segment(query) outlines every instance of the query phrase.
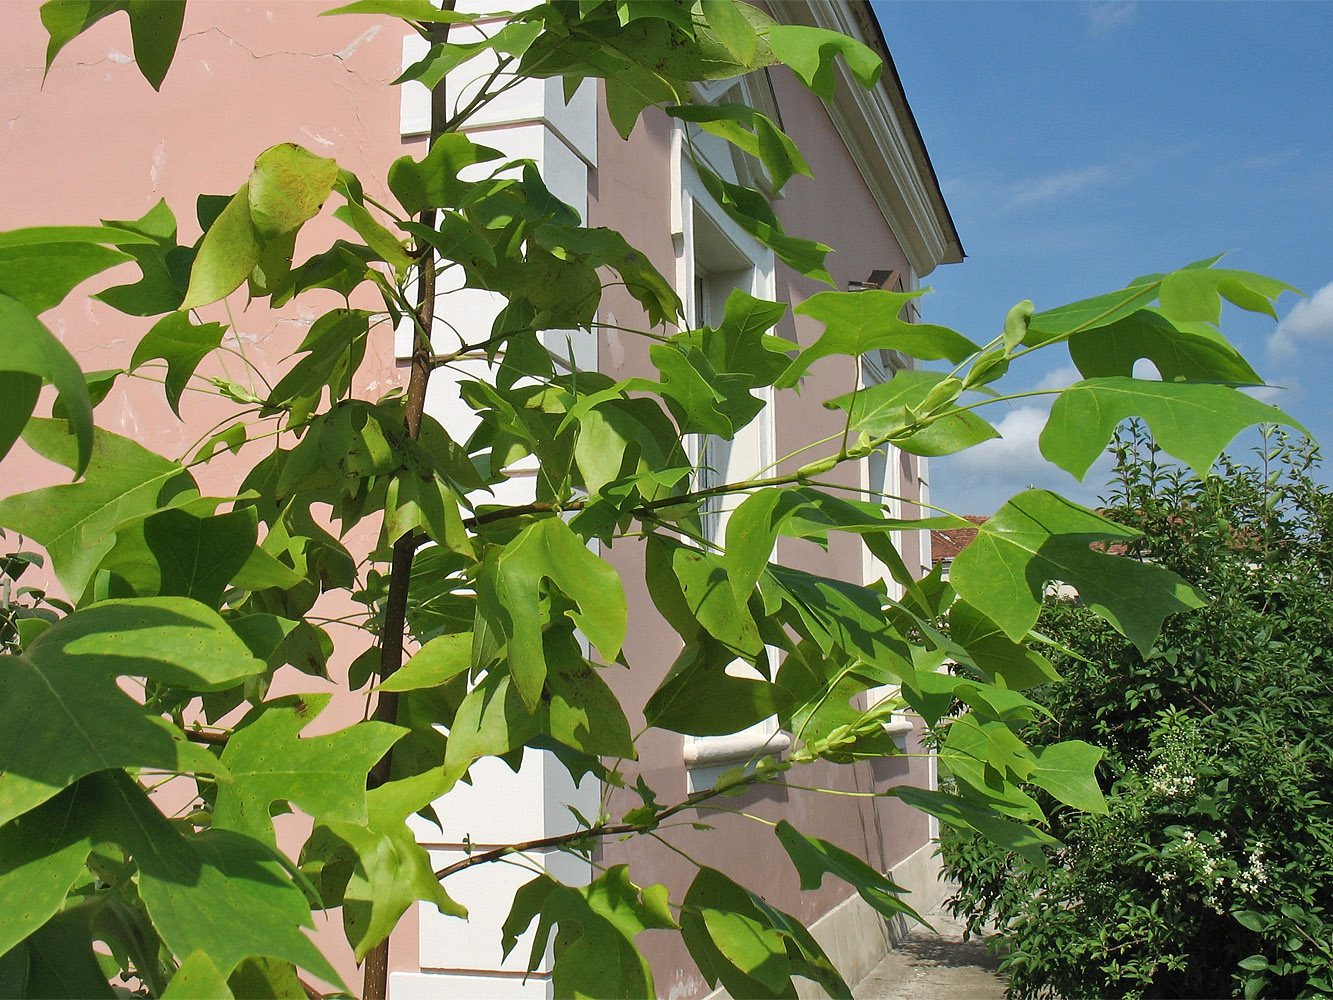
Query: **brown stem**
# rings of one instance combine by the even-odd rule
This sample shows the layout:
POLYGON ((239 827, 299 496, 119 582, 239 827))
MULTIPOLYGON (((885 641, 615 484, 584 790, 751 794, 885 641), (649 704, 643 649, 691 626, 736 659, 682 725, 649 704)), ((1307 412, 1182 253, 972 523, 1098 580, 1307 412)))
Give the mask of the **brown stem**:
POLYGON ((225 746, 229 742, 229 733, 198 729, 186 729, 183 733, 190 741, 206 745, 225 746))
POLYGON ((443 879, 457 872, 476 865, 492 862, 512 854, 553 847, 559 847, 591 838, 648 832, 655 829, 666 819, 684 810, 692 808, 741 784, 752 784, 756 779, 751 775, 742 781, 731 785, 724 789, 709 789, 695 793, 684 800, 654 816, 652 822, 640 824, 622 823, 600 825, 566 834, 537 839, 501 847, 462 859, 434 872, 436 879, 443 879))
MULTIPOLYGON (((432 364, 431 334, 434 323, 435 299, 435 253, 428 244, 423 250, 418 266, 418 304, 416 310, 416 329, 404 418, 407 433, 413 440, 419 436, 432 364)), ((417 547, 413 532, 409 531, 394 541, 381 638, 380 678, 385 680, 402 666, 408 594, 414 556, 417 547)), ((363 1000, 386 1000, 389 965, 389 940, 387 936, 366 955, 363 971, 363 1000)), ((445 97, 445 83, 443 78, 432 91, 432 143, 440 137, 448 115, 445 97)), ((380 692, 374 715, 375 720, 397 724, 398 695, 394 692, 380 692)), ((393 756, 390 749, 368 774, 368 787, 375 788, 389 781, 393 756)), ((432 44, 446 42, 449 24, 429 25, 428 39, 432 44)), ((436 213, 429 208, 421 213, 420 222, 433 229, 436 213)), ((453 10, 455 0, 444 0, 443 10, 453 10)))

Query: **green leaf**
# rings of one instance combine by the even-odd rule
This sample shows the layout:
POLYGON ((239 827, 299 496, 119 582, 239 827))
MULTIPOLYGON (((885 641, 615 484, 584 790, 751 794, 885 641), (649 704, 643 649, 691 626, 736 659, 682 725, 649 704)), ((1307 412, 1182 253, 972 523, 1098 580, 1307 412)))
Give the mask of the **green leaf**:
POLYGON ((908 891, 853 854, 827 841, 802 834, 784 819, 778 823, 775 832, 799 873, 802 890, 820 889, 825 874, 833 874, 855 888, 862 899, 883 916, 890 919, 903 913, 920 922, 925 922, 917 912, 900 898, 908 891))
POLYGON ((729 567, 724 557, 675 542, 658 533, 651 538, 649 552, 649 589, 657 606, 687 640, 697 635, 700 627, 730 651, 732 657, 740 655, 752 660, 760 654, 763 644, 753 617, 748 608, 749 592, 737 593, 736 587, 745 585, 739 577, 736 586, 729 580, 729 567))
POLYGON ((188 310, 222 299, 250 278, 261 295, 277 290, 289 271, 296 233, 302 224, 317 213, 340 175, 335 161, 315 156, 299 146, 288 143, 275 146, 261 153, 248 180, 207 228, 191 270, 190 283, 180 309, 188 310))
POLYGON ((522 745, 540 732, 540 719, 524 705, 510 674, 492 670, 470 690, 459 706, 449 731, 443 768, 450 776, 461 776, 474 761, 484 756, 501 756, 522 745))
POLYGON ((883 612, 881 594, 867 588, 785 567, 770 566, 761 586, 774 585, 791 615, 790 622, 802 635, 813 640, 826 656, 834 647, 864 662, 862 670, 876 674, 880 683, 900 683, 909 688, 916 683, 916 671, 911 662, 910 647, 895 632, 883 612))
POLYGON ((1025 645, 1009 638, 1000 627, 963 599, 954 602, 949 609, 949 637, 966 651, 977 667, 998 680, 1012 690, 1023 690, 1042 684, 1060 680, 1059 675, 1046 657, 1025 645))
POLYGON ((23 655, 5 657, 5 698, 0 705, 0 826, 44 802, 81 777, 107 768, 144 767, 167 771, 215 773, 217 761, 202 748, 191 745, 177 728, 142 707, 119 688, 114 673, 98 670, 99 657, 58 656, 58 649, 49 648, 39 661, 23 655))
POLYGON ((779 715, 779 721, 796 739, 822 756, 839 763, 866 757, 882 757, 894 754, 897 749, 878 718, 852 705, 852 699, 878 683, 857 673, 856 662, 843 655, 824 656, 812 641, 799 642, 784 659, 775 682, 793 698, 791 706, 779 715))
POLYGON ((87 830, 69 820, 75 790, 68 789, 49 801, 0 827, 0 956, 5 954, 44 924, 60 910, 71 887, 84 871, 84 864, 93 845, 87 830))
POLYGON ((0 458, 4 457, 21 434, 34 409, 44 381, 38 376, 20 372, 0 371, 0 458))
POLYGON ((548 667, 547 684, 549 699, 545 705, 546 724, 543 728, 558 742, 587 754, 634 759, 637 755, 629 725, 619 701, 601 677, 597 668, 584 657, 572 633, 551 629, 544 644, 548 667))
POLYGON ((78 442, 77 454, 71 465, 76 477, 83 474, 90 460, 93 444, 92 404, 83 374, 78 364, 59 340, 40 322, 29 308, 0 291, 0 373, 17 373, 20 378, 4 380, 0 387, 9 391, 0 392, 0 458, 4 457, 27 423, 36 401, 32 380, 22 376, 34 376, 55 385, 78 442))
POLYGON ((261 239, 269 239, 295 231, 305 222, 317 215, 329 195, 338 176, 338 165, 334 159, 320 157, 293 143, 282 143, 265 150, 256 160, 247 185, 248 202, 251 220, 261 239))
POLYGON ((213 608, 184 597, 147 597, 104 601, 78 610, 50 626, 24 652, 39 671, 104 673, 109 676, 140 677, 197 692, 222 690, 264 670, 264 663, 253 658, 245 645, 213 608))
POLYGON ((219 347, 228 328, 220 323, 192 324, 187 312, 171 312, 158 321, 135 346, 135 352, 129 364, 129 371, 133 371, 148 361, 159 358, 167 363, 167 380, 164 387, 168 403, 176 416, 180 416, 180 398, 199 363, 219 347))
POLYGON ((248 182, 228 201, 226 206, 205 233, 192 266, 189 284, 180 309, 186 311, 223 299, 245 282, 262 258, 264 249, 260 236, 250 216, 248 182))
POLYGON ((616 659, 625 637, 627 606, 618 572, 587 549, 582 541, 561 518, 546 518, 526 527, 498 553, 485 561, 477 586, 479 609, 506 640, 508 665, 517 689, 530 711, 537 706, 547 671, 541 640, 542 622, 540 599, 543 580, 548 580, 579 607, 568 615, 607 661, 616 659))
POLYGON ((657 996, 649 964, 633 942, 638 933, 651 928, 675 928, 666 905, 666 886, 657 885, 642 889, 629 881, 627 865, 613 866, 586 887, 568 887, 543 874, 518 890, 502 929, 502 946, 506 957, 534 919, 538 920, 528 964, 529 971, 535 969, 549 946, 553 929, 560 927, 554 945, 553 985, 556 996, 588 998, 636 998, 657 996))
POLYGON ((430 855, 417 842, 405 819, 424 808, 448 788, 442 771, 437 770, 386 784, 366 793, 368 816, 365 824, 340 822, 328 824, 329 831, 349 846, 357 859, 343 897, 344 930, 359 962, 392 931, 409 906, 419 900, 433 904, 442 914, 466 918, 467 910, 450 898, 433 873, 430 855))
POLYGON ((140 281, 107 289, 92 297, 126 314, 138 316, 158 315, 178 309, 188 286, 190 267, 194 258, 194 250, 177 245, 177 226, 175 217, 163 198, 139 220, 127 221, 106 220, 106 226, 141 237, 145 242, 128 242, 122 237, 114 237, 115 244, 133 257, 141 272, 140 281))
POLYGON ((961 598, 995 622, 1012 641, 1021 640, 1036 621, 1046 585, 1053 580, 1071 584, 1078 590, 1081 600, 1133 642, 1146 655, 1165 616, 1204 604, 1197 592, 1175 574, 1163 568, 1096 550, 1091 545, 1124 542, 1139 537, 1136 533, 1048 491, 1030 490, 1013 497, 979 528, 976 538, 954 561, 950 579, 961 598))
POLYGON ((182 0, 127 0, 136 62, 142 74, 155 90, 159 90, 174 57, 183 24, 186 2, 182 0))
POLYGON ((696 171, 709 194, 730 218, 762 244, 770 248, 779 259, 802 275, 830 285, 835 284, 825 268, 825 259, 832 248, 813 241, 790 236, 786 233, 767 198, 758 191, 724 180, 699 161, 695 161, 696 171))
POLYGON ((399 279, 403 279, 413 263, 413 258, 406 250, 402 241, 378 221, 361 205, 354 201, 350 200, 334 212, 334 216, 354 229, 380 258, 393 266, 399 279))
POLYGON ((1036 313, 1030 318, 1023 340, 1025 346, 1034 347, 1066 339, 1077 333, 1106 326, 1131 315, 1154 300, 1157 294, 1158 283, 1150 282, 1059 307, 1055 309, 1036 313))
POLYGON ((220 605, 225 588, 250 560, 263 551, 256 548, 257 530, 257 514, 254 508, 243 508, 228 513, 199 517, 182 510, 163 511, 146 519, 143 528, 146 544, 160 567, 159 594, 189 597, 211 606, 220 605))
MULTIPOLYGON (((83 482, 40 489, 0 499, 0 525, 16 530, 45 547, 57 576, 68 594, 81 595, 101 558, 113 547, 116 528, 126 521, 157 511, 162 498, 192 482, 181 466, 149 451, 125 437, 96 428, 83 482)), ((24 432, 24 439, 37 453, 74 469, 80 461, 64 421, 32 419, 24 432)))
POLYGON ((757 34, 754 27, 744 15, 738 5, 728 0, 702 0, 702 12, 709 26, 724 45, 741 63, 747 63, 755 57, 758 41, 757 34))
POLYGON ((680 920, 684 940, 709 985, 713 986, 720 980, 730 995, 740 997, 767 997, 785 995, 790 988, 791 966, 788 958, 786 937, 775 927, 750 893, 714 868, 701 867, 686 894, 680 920))
POLYGON ((1059 842, 1034 826, 1013 821, 989 809, 981 807, 958 796, 899 784, 889 790, 889 794, 956 827, 975 830, 1002 848, 1020 855, 1042 871, 1049 867, 1044 849, 1058 847, 1059 842))
POLYGON ((221 974, 205 950, 196 950, 185 957, 162 995, 162 1000, 233 1000, 234 995, 228 986, 226 977, 221 974))
POLYGON ((918 370, 898 371, 889 381, 875 384, 853 393, 827 400, 825 407, 847 410, 851 435, 865 433, 876 439, 889 438, 896 447, 911 454, 933 456, 952 454, 1000 435, 989 423, 971 411, 948 405, 936 410, 933 418, 927 402, 933 389, 951 382, 944 373, 918 370))
POLYGON ((229 975, 246 956, 259 955, 290 961, 335 984, 341 984, 338 975, 300 929, 312 925, 305 893, 288 877, 286 865, 263 843, 225 829, 183 836, 151 802, 141 787, 121 771, 92 776, 80 784, 80 794, 93 795, 100 811, 95 834, 120 845, 139 866, 139 894, 164 943, 178 957, 205 950, 221 975, 229 975))
POLYGON ((228 741, 221 760, 233 780, 219 785, 213 825, 271 842, 274 834, 269 812, 275 802, 288 802, 322 822, 364 823, 367 819, 365 788, 367 773, 405 730, 371 719, 327 735, 300 737, 300 733, 328 705, 328 694, 305 694, 271 700, 256 706, 238 725, 228 741))
POLYGON ((1072 336, 1068 343, 1071 358, 1085 379, 1106 376, 1132 377, 1135 362, 1144 357, 1153 363, 1164 382, 1199 381, 1246 385, 1262 384, 1262 380, 1244 359, 1211 324, 1173 322, 1154 309, 1140 309, 1129 316, 1107 325, 1072 336))
POLYGON ((379 684, 375 690, 399 692, 438 686, 470 667, 473 635, 470 631, 438 636, 425 643, 400 669, 379 684))
POLYGON ((35 315, 58 306, 73 289, 87 279, 131 258, 127 253, 93 243, 24 243, 6 247, 0 245, 0 291, 23 303, 35 315))
POLYGON ((89 901, 64 911, 50 920, 15 950, 23 952, 27 960, 22 995, 33 997, 68 997, 108 999, 115 997, 107 982, 107 975, 101 967, 93 950, 92 923, 96 903, 89 901))
POLYGON ((1185 461, 1201 479, 1206 477, 1220 453, 1239 432, 1252 425, 1262 423, 1284 423, 1304 433, 1304 427, 1280 410, 1224 385, 1152 382, 1120 377, 1089 379, 1067 389, 1057 398, 1040 439, 1042 455, 1080 479, 1106 447, 1120 422, 1135 415, 1143 418, 1151 428, 1156 442, 1168 453, 1185 461))
POLYGON ((365 355, 371 314, 364 310, 337 308, 324 313, 314 322, 296 350, 308 353, 294 365, 271 390, 265 402, 265 406, 287 408, 291 411, 290 424, 302 423, 317 409, 327 386, 330 403, 345 397, 365 355))
MULTIPOLYGON (((744 104, 720 104, 716 105, 685 105, 665 108, 668 114, 680 120, 699 124, 704 131, 722 138, 762 162, 769 175, 775 192, 781 190, 793 175, 814 176, 796 144, 767 117, 744 104)), ((722 5, 734 10, 729 2, 722 5)))
POLYGON ((873 289, 865 292, 820 292, 807 299, 794 309, 795 314, 808 316, 825 324, 825 330, 815 342, 801 352, 777 381, 778 387, 793 387, 812 364, 821 358, 838 355, 857 357, 875 350, 898 350, 924 360, 947 360, 956 364, 977 351, 977 346, 955 331, 936 325, 906 322, 900 315, 907 304, 927 290, 897 292, 873 289))
POLYGON ((1038 762, 1027 779, 1046 790, 1060 801, 1077 809, 1100 814, 1108 814, 1108 807, 1095 775, 1096 765, 1106 751, 1080 740, 1070 740, 1034 750, 1038 762))
POLYGON ((389 169, 388 186, 408 214, 417 215, 429 208, 459 207, 468 191, 474 188, 474 183, 460 180, 459 173, 467 167, 503 158, 503 154, 498 150, 475 143, 465 134, 450 132, 436 138, 427 155, 418 161, 406 156, 395 161, 389 169))
POLYGON ((380 14, 428 24, 433 23, 453 24, 475 20, 478 15, 439 9, 431 0, 357 0, 341 7, 322 12, 321 16, 357 14, 380 14))
POLYGON ((783 688, 765 681, 732 676, 725 671, 735 658, 733 652, 706 638, 688 642, 676 659, 666 677, 644 706, 645 723, 650 726, 695 736, 729 735, 787 710, 792 696, 783 688))
POLYGON ((841 53, 848 70, 862 87, 870 90, 878 82, 883 66, 881 58, 865 45, 841 33, 825 29, 796 25, 774 25, 769 32, 768 40, 775 57, 790 67, 807 87, 828 103, 834 98, 836 76, 835 57, 841 53))
POLYGON ((1275 302, 1283 291, 1297 291, 1293 287, 1277 280, 1248 272, 1212 267, 1185 267, 1162 277, 1159 295, 1162 312, 1170 319, 1183 322, 1198 321, 1217 323, 1220 318, 1222 294, 1235 304, 1250 311, 1263 312, 1276 319, 1275 302))

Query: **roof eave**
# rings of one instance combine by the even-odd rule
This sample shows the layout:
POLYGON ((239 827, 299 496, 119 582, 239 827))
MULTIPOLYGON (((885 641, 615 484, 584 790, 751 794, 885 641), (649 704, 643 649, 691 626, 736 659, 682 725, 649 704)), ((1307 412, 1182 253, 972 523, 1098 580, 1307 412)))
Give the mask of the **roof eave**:
POLYGON ((866 0, 786 0, 771 6, 778 20, 824 28, 846 34, 871 47, 884 61, 884 71, 878 84, 868 92, 853 79, 840 59, 836 65, 839 83, 829 114, 918 278, 926 276, 940 264, 961 262, 965 256, 960 237, 940 188, 936 174, 875 14, 866 0))

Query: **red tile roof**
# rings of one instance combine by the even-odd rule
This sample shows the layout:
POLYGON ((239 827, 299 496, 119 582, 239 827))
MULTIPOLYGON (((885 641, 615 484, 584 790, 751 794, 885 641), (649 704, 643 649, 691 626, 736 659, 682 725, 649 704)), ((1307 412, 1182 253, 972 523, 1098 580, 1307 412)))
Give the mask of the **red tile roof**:
MULTIPOLYGON (((977 533, 977 528, 956 528, 952 529, 932 529, 931 534, 932 563, 953 559, 974 540, 977 533)), ((964 519, 978 526, 988 520, 988 516, 968 515, 964 519)))

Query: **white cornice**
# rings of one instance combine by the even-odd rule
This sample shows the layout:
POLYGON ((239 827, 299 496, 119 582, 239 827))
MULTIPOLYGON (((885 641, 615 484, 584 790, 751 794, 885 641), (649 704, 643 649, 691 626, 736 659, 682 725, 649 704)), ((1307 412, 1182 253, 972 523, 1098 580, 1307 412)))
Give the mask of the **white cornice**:
MULTIPOLYGON (((840 58, 836 64, 839 82, 829 114, 910 263, 915 277, 927 276, 938 264, 960 262, 964 254, 902 89, 888 68, 876 87, 867 91, 853 79, 840 58)), ((869 37, 856 9, 865 17, 874 17, 864 0, 781 0, 770 7, 780 21, 820 27, 848 35, 880 51, 880 39, 869 37)))

